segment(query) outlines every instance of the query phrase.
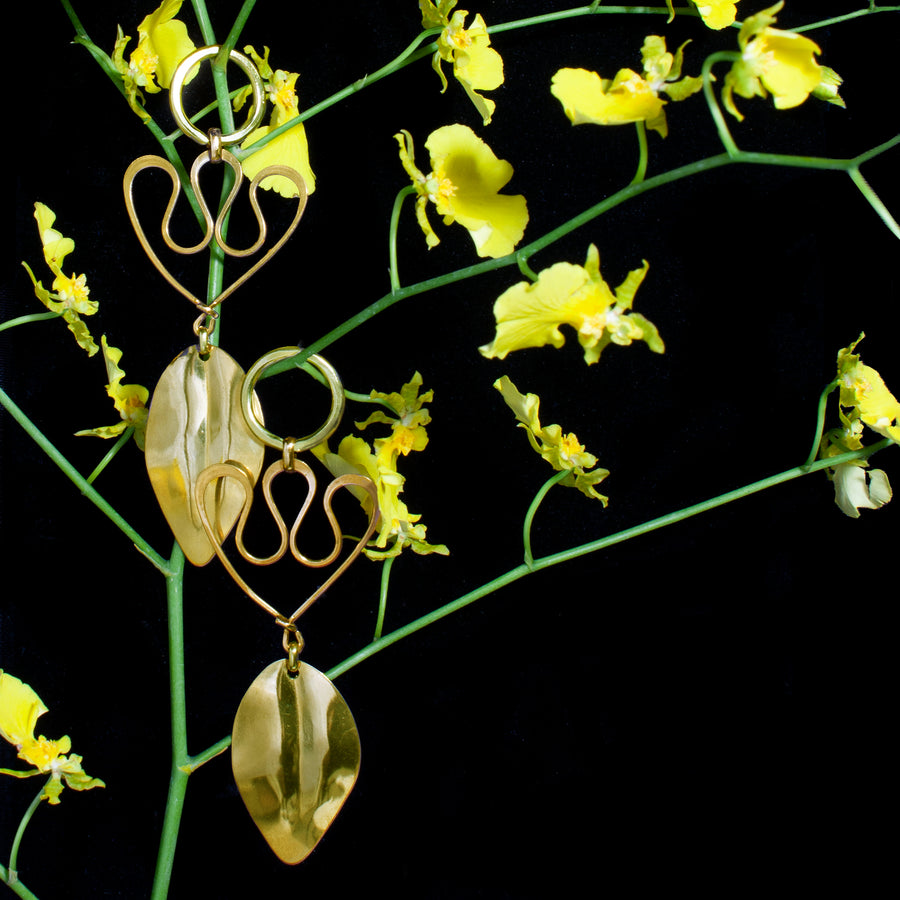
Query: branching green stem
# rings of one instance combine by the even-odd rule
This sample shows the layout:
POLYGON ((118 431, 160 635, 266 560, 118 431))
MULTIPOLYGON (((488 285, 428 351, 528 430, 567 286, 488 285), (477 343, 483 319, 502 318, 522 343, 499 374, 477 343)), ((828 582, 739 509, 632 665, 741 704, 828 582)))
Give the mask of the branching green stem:
POLYGON ((160 556, 88 482, 0 387, 0 402, 26 432, 46 454, 95 506, 109 518, 162 573, 167 574, 169 570, 168 562, 160 556))
POLYGON ((823 390, 819 398, 817 409, 817 415, 815 432, 810 451, 806 461, 803 465, 803 468, 809 468, 815 460, 818 454, 823 434, 827 403, 827 399, 837 385, 838 381, 833 381, 823 390))
POLYGON ((31 891, 20 881, 15 873, 11 873, 2 865, 0 865, 0 882, 7 884, 16 895, 27 900, 38 900, 37 896, 31 891))
POLYGON ((392 294, 400 290, 400 283, 397 262, 397 237, 400 213, 404 201, 406 197, 416 193, 414 185, 408 185, 399 191, 393 204, 389 228, 389 269, 392 294))
POLYGON ((60 314, 50 311, 43 313, 37 313, 25 315, 8 320, 0 324, 0 332, 21 325, 34 322, 60 318, 60 314))
POLYGON ((131 437, 134 431, 134 426, 129 426, 119 437, 112 448, 106 454, 100 462, 86 479, 87 483, 92 484, 112 460, 125 445, 131 437))

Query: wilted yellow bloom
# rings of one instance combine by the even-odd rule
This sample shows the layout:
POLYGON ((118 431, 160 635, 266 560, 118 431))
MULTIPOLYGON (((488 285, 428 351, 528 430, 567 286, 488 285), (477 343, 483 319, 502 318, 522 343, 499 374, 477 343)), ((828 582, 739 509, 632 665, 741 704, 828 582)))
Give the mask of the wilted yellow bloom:
POLYGON ((121 421, 111 426, 105 426, 76 432, 76 436, 95 436, 107 439, 119 436, 127 427, 133 427, 135 440, 139 447, 143 449, 148 414, 147 403, 149 399, 149 392, 147 388, 137 384, 120 384, 125 373, 118 365, 123 353, 119 348, 108 346, 105 334, 101 338, 101 344, 109 381, 106 387, 108 396, 113 400, 116 410, 120 413, 121 421))
POLYGON ((430 249, 438 244, 439 240, 428 220, 426 209, 428 201, 433 203, 446 224, 457 222, 469 231, 479 256, 497 258, 511 253, 522 238, 528 219, 526 200, 522 195, 507 195, 498 193, 513 176, 513 168, 507 161, 498 159, 487 145, 467 126, 456 124, 442 127, 431 133, 424 145, 430 154, 431 170, 426 176, 415 166, 413 140, 408 131, 394 135, 399 145, 401 161, 417 192, 416 216, 430 249))
POLYGON ((89 299, 89 291, 85 275, 65 275, 62 269, 66 256, 74 250, 74 241, 52 227, 57 215, 44 204, 37 202, 34 214, 43 246, 44 259, 54 276, 50 291, 45 289, 26 262, 21 263, 27 271, 34 287, 35 296, 50 310, 58 314, 65 320, 80 346, 92 356, 97 352, 98 348, 81 316, 97 313, 98 303, 89 299))
MULTIPOLYGON (((426 526, 420 523, 421 516, 410 512, 399 496, 406 480, 397 470, 398 458, 424 449, 428 442, 425 427, 432 419, 423 404, 432 400, 433 392, 418 393, 422 383, 421 375, 417 372, 399 393, 371 392, 371 397, 387 405, 396 415, 390 416, 379 410, 355 426, 361 430, 377 422, 391 425, 391 435, 375 439, 371 446, 359 436, 349 435, 343 438, 336 453, 331 453, 326 442, 312 450, 335 477, 350 473, 366 475, 375 483, 381 517, 378 534, 363 551, 370 559, 383 559, 399 555, 405 546, 420 554, 449 554, 448 548, 444 544, 432 545, 426 539, 426 526)), ((360 491, 358 495, 366 514, 371 514, 371 501, 367 493, 360 491)))
POLYGON ((664 344, 655 326, 640 314, 630 311, 634 297, 650 266, 645 260, 642 268, 630 272, 623 283, 613 292, 601 276, 598 249, 592 244, 589 248, 585 265, 581 266, 564 262, 555 264, 539 273, 536 283, 519 282, 503 293, 495 303, 496 335, 491 343, 480 348, 482 355, 502 359, 512 351, 549 344, 559 349, 565 342, 565 336, 558 328, 564 323, 576 329, 586 364, 596 363, 603 349, 611 343, 626 346, 636 340, 643 340, 653 352, 664 353, 664 344))
POLYGON ((838 106, 846 106, 836 91, 842 80, 834 70, 819 65, 815 58, 822 51, 813 41, 799 34, 770 27, 776 20, 775 14, 783 7, 783 0, 747 19, 742 24, 738 37, 742 58, 735 62, 725 78, 722 97, 726 109, 740 121, 744 118, 734 104, 733 93, 748 99, 757 96, 764 98, 772 94, 775 107, 779 109, 791 108, 802 104, 811 93, 838 106))
POLYGON ((681 45, 675 54, 667 52, 664 37, 649 35, 642 44, 643 75, 628 68, 620 70, 612 80, 601 78, 599 74, 584 69, 564 68, 557 71, 552 79, 551 93, 562 103, 566 115, 574 125, 585 124, 614 125, 645 122, 648 129, 657 131, 664 138, 667 133, 667 123, 664 108, 667 102, 658 95, 665 92, 671 100, 680 101, 702 89, 702 77, 681 77, 684 47, 688 42, 681 45))
POLYGON ((562 479, 561 484, 577 488, 588 497, 599 500, 606 506, 609 498, 598 493, 595 486, 609 475, 609 471, 603 468, 594 469, 598 461, 594 455, 586 451, 574 433, 563 434, 560 425, 541 426, 539 415, 540 398, 535 394, 522 394, 506 375, 495 381, 494 386, 514 413, 521 427, 525 430, 529 441, 534 450, 557 471, 569 471, 569 475, 562 479))
POLYGON ((43 790, 42 799, 47 799, 51 805, 57 805, 64 785, 80 791, 105 786, 101 780, 89 776, 82 770, 82 757, 68 753, 71 749, 71 741, 67 735, 53 742, 42 735, 36 738, 34 732, 38 718, 46 712, 47 708, 33 689, 19 679, 0 669, 0 736, 16 747, 19 758, 35 768, 23 771, 0 768, 0 773, 22 778, 43 774, 50 776, 43 790))
MULTIPOLYGON (((315 192, 315 177, 310 165, 308 143, 304 125, 299 123, 276 137, 262 148, 243 158, 241 164, 245 175, 251 179, 269 165, 285 165, 297 171, 304 180, 308 194, 315 192)), ((246 149, 292 119, 299 117, 298 102, 295 86, 299 74, 272 69, 268 61, 269 47, 264 47, 264 56, 260 56, 251 45, 243 49, 253 60, 266 84, 266 94, 273 106, 269 124, 256 129, 243 141, 242 149, 246 149)), ((263 189, 276 191, 286 198, 297 197, 296 185, 289 179, 282 176, 274 175, 263 179, 260 185, 263 189)), ((237 95, 234 100, 234 110, 240 110, 250 93, 249 87, 237 95)))
MULTIPOLYGON (((734 23, 736 15, 736 4, 740 0, 690 0, 697 9, 705 24, 712 29, 720 30, 734 23)), ((674 16, 673 0, 666 0, 671 14, 669 21, 671 22, 674 16)))
POLYGON ((469 28, 464 25, 468 11, 458 10, 450 16, 450 11, 455 7, 457 0, 445 0, 437 7, 428 0, 420 3, 423 27, 427 29, 443 25, 443 29, 437 41, 438 48, 433 57, 433 67, 440 77, 443 91, 447 90, 447 81, 442 68, 443 61, 452 64, 454 77, 460 82, 483 119, 483 124, 488 125, 497 104, 483 96, 477 91, 497 89, 504 81, 503 64, 500 54, 490 46, 490 40, 485 22, 480 14, 475 15, 469 28))
POLYGON ((176 68, 181 61, 196 49, 188 34, 184 23, 174 18, 180 10, 183 0, 163 0, 160 6, 142 20, 138 27, 138 43, 126 64, 124 60, 125 48, 130 39, 119 26, 112 59, 115 67, 122 75, 129 104, 143 119, 148 117, 142 105, 143 99, 141 88, 152 94, 169 88, 176 68))
POLYGON ((837 358, 837 375, 840 391, 840 403, 848 412, 842 412, 842 418, 848 425, 858 418, 867 426, 884 437, 900 442, 900 403, 887 387, 879 373, 874 369, 862 363, 859 356, 853 352, 860 341, 865 337, 861 333, 855 342, 839 351, 837 358))

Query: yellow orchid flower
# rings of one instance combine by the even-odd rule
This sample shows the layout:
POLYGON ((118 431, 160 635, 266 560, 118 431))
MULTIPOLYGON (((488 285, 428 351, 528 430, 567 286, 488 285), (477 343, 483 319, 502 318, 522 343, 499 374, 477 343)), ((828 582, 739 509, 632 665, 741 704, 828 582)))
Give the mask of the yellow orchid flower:
POLYGON ((81 316, 96 314, 98 303, 89 299, 90 291, 84 274, 66 276, 62 269, 66 256, 74 250, 75 242, 54 228, 56 214, 43 203, 36 202, 34 214, 43 247, 44 259, 54 276, 51 289, 47 290, 35 276, 31 268, 23 260, 22 265, 26 269, 34 287, 35 296, 50 310, 58 314, 64 319, 79 345, 92 357, 98 348, 81 316))
MULTIPOLYGON (((397 393, 386 394, 372 390, 371 397, 389 406, 396 416, 376 411, 365 422, 355 423, 357 428, 363 429, 374 423, 391 424, 391 436, 376 439, 371 447, 364 439, 354 435, 343 437, 336 454, 329 451, 327 442, 312 450, 335 477, 349 473, 365 474, 375 483, 381 517, 378 534, 363 551, 370 559, 383 559, 399 555, 405 546, 420 554, 449 554, 448 548, 444 544, 432 545, 426 539, 426 526, 420 523, 421 516, 410 512, 399 496, 406 480, 397 470, 398 457, 424 449, 428 441, 425 427, 432 419, 423 404, 432 400, 433 392, 418 393, 422 383, 421 376, 417 371, 411 380, 397 393)), ((369 495, 359 491, 359 498, 367 514, 371 513, 369 495)))
POLYGON ((137 384, 120 384, 125 373, 118 365, 122 356, 122 350, 109 346, 105 334, 101 338, 101 345, 109 380, 106 390, 122 420, 114 425, 75 432, 76 436, 94 436, 107 439, 119 436, 129 427, 133 427, 135 441, 143 451, 148 414, 147 403, 149 399, 149 392, 147 388, 137 384))
MULTIPOLYGON (((720 30, 733 24, 736 17, 736 4, 740 0, 690 0, 697 9, 704 23, 711 29, 720 30)), ((670 13, 669 23, 673 20, 675 15, 672 0, 666 0, 670 13)))
POLYGON ((813 41, 799 34, 770 27, 776 20, 775 14, 783 7, 783 0, 779 0, 775 5, 747 18, 743 23, 738 36, 741 56, 725 77, 722 96, 726 109, 740 121, 744 118, 734 104, 734 93, 748 99, 757 96, 764 98, 771 92, 776 109, 791 108, 802 104, 810 94, 842 107, 846 106, 837 90, 842 80, 834 70, 819 65, 815 58, 822 52, 813 41))
POLYGON ((43 788, 42 798, 57 806, 62 789, 67 786, 79 791, 106 786, 101 780, 87 776, 82 767, 82 757, 70 753, 71 741, 67 735, 54 742, 42 736, 35 738, 34 731, 38 718, 46 712, 47 708, 33 689, 19 679, 0 669, 0 736, 17 748, 19 758, 31 765, 33 769, 24 771, 0 768, 0 773, 22 778, 43 774, 51 776, 43 788))
POLYGON ((118 26, 117 38, 112 58, 114 66, 122 75, 129 106, 145 120, 148 116, 142 105, 143 101, 142 89, 152 94, 169 88, 177 65, 196 48, 188 35, 186 25, 175 17, 181 9, 182 0, 163 0, 159 7, 144 18, 138 26, 138 43, 126 64, 124 60, 125 49, 131 38, 118 26))
POLYGON ((594 469, 598 461, 594 455, 586 451, 574 433, 563 434, 560 425, 541 426, 539 418, 540 396, 531 393, 523 395, 507 376, 503 376, 493 383, 517 418, 519 426, 523 428, 533 449, 557 471, 566 471, 570 473, 560 483, 566 486, 575 487, 587 496, 601 501, 606 507, 609 498, 598 493, 595 486, 609 475, 609 471, 603 468, 594 469))
POLYGON ((702 77, 681 76, 684 48, 689 41, 682 44, 674 54, 667 51, 664 37, 651 35, 646 37, 642 46, 643 74, 639 74, 630 68, 620 69, 612 80, 601 78, 598 73, 584 69, 564 68, 557 71, 552 78, 551 93, 562 103, 565 114, 574 125, 585 124, 614 125, 645 122, 648 129, 656 131, 664 138, 667 134, 667 122, 664 108, 667 102, 658 95, 665 92, 672 101, 681 101, 702 89, 702 77))
MULTIPOLYGON (((285 165, 297 171, 304 180, 308 194, 315 192, 315 177, 310 165, 308 143, 304 125, 299 123, 276 137, 262 148, 253 152, 242 160, 242 167, 246 176, 251 179, 269 165, 285 165)), ((241 146, 244 150, 287 122, 299 116, 298 98, 295 89, 298 73, 292 73, 281 70, 273 70, 268 61, 269 48, 265 46, 263 57, 259 55, 251 45, 243 49, 253 60, 266 83, 266 93, 273 107, 269 124, 255 129, 245 140, 241 146)), ((274 190, 285 198, 297 197, 296 187, 291 180, 282 176, 273 175, 263 179, 260 185, 263 189, 274 190)), ((240 110, 250 93, 249 87, 237 95, 234 100, 234 109, 240 110)))
POLYGON ((496 335, 492 342, 479 348, 485 357, 503 359, 512 351, 551 344, 559 349, 566 341, 558 326, 566 324, 576 329, 588 365, 597 362, 604 348, 611 343, 625 346, 642 339, 654 353, 663 353, 665 348, 656 327, 643 316, 631 311, 634 296, 650 265, 645 260, 642 268, 630 272, 623 283, 612 292, 600 273, 599 251, 591 243, 584 267, 562 261, 540 272, 535 283, 520 282, 505 291, 495 302, 496 335))
POLYGON ((496 106, 495 102, 480 95, 477 91, 497 89, 504 82, 503 61, 499 53, 490 46, 490 40, 485 22, 480 14, 476 14, 469 28, 464 25, 468 10, 456 10, 450 17, 450 11, 456 6, 456 0, 445 0, 437 7, 428 0, 420 0, 423 27, 427 29, 444 26, 437 42, 438 48, 433 57, 432 65, 441 80, 443 94, 448 84, 442 68, 442 62, 452 63, 454 77, 459 81, 482 117, 484 126, 489 124, 496 106))
MULTIPOLYGON (((846 515, 857 519, 861 508, 878 509, 892 499, 892 490, 886 473, 879 469, 869 469, 869 462, 865 459, 856 459, 829 468, 825 471, 835 488, 835 502, 846 515)), ((825 459, 862 448, 863 421, 859 418, 849 418, 841 411, 843 427, 834 429, 825 434, 821 442, 819 457, 825 459)))
POLYGON ((524 196, 498 193, 513 176, 513 168, 507 161, 498 159, 490 148, 465 125, 455 124, 439 128, 430 134, 424 145, 430 154, 431 170, 426 176, 415 166, 413 139, 407 130, 394 135, 400 149, 400 159, 417 192, 416 216, 430 249, 440 243, 427 218, 426 207, 428 202, 433 203, 448 225, 456 221, 469 231, 479 256, 497 258, 511 253, 522 238, 528 219, 527 205, 524 196))
POLYGON ((848 427, 857 419, 882 436, 900 443, 900 403, 887 387, 879 373, 874 369, 862 363, 859 356, 853 352, 865 335, 861 333, 855 342, 839 351, 837 358, 837 375, 840 391, 840 406, 850 411, 841 413, 842 420, 848 427))

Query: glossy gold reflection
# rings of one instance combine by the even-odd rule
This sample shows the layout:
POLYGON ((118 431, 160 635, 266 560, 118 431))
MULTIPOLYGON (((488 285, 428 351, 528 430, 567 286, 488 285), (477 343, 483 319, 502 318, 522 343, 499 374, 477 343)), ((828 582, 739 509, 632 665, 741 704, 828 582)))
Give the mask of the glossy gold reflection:
POLYGON ((297 864, 306 858, 329 827, 355 784, 360 764, 360 742, 352 714, 336 687, 319 671, 301 661, 297 674, 292 677, 284 660, 272 663, 257 677, 242 700, 235 719, 232 740, 232 767, 237 786, 249 813, 274 852, 284 863, 297 864))
MULTIPOLYGON (((195 500, 193 486, 201 472, 211 465, 229 460, 244 466, 254 484, 261 471, 265 449, 249 430, 241 407, 241 387, 245 373, 232 357, 217 347, 210 347, 208 358, 204 360, 196 347, 192 346, 175 359, 164 372, 153 393, 147 425, 145 453, 149 477, 163 512, 186 557, 196 565, 205 565, 216 552, 207 536, 195 500)), ((243 490, 238 486, 223 481, 209 487, 206 497, 206 507, 216 532, 222 540, 230 532, 244 503, 243 490)))

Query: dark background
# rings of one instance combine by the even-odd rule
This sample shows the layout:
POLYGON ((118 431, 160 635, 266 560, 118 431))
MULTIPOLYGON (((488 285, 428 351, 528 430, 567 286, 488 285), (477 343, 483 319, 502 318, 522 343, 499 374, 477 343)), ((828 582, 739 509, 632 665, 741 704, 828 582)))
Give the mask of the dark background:
MULTIPOLYGON (((400 898, 521 898, 679 888, 727 895, 746 883, 816 888, 851 880, 857 894, 882 878, 893 842, 879 824, 897 801, 891 717, 898 503, 854 521, 840 514, 820 473, 519 582, 366 661, 337 680, 359 726, 364 756, 358 785, 321 845, 298 869, 279 864, 255 829, 236 794, 227 753, 197 773, 189 786, 170 897, 281 896, 285 891, 350 898, 373 888, 400 898)), ((646 257, 651 267, 635 306, 659 327, 668 352, 612 347, 589 369, 571 330, 565 348, 522 351, 501 362, 477 354, 493 335, 492 301, 519 278, 509 268, 404 301, 326 351, 350 390, 396 390, 418 369, 434 395, 428 449, 403 461, 407 501, 450 557, 403 555, 393 568, 386 632, 518 565, 522 515, 549 473, 490 384, 502 374, 542 398, 542 421, 573 430, 609 471, 607 509, 572 490, 553 490, 533 525, 537 556, 592 540, 801 463, 809 450, 819 392, 833 375, 836 351, 867 331, 860 353, 898 392, 896 241, 843 173, 732 165, 650 193, 594 221, 531 259, 536 270, 562 260, 582 263, 589 242, 599 245, 605 278, 615 286, 646 257)), ((0 666, 33 685, 49 708, 39 732, 70 735, 89 772, 108 786, 37 811, 18 857, 22 879, 41 898, 146 897, 150 890, 168 778, 167 646, 163 579, 3 414, 0 666)), ((443 96, 427 59, 365 90, 306 124, 318 186, 296 236, 275 260, 225 304, 222 345, 246 368, 274 346, 314 340, 387 292, 387 224, 394 195, 406 183, 392 134, 409 128, 427 170, 424 140, 436 126, 467 123, 516 168, 507 192, 525 194, 531 215, 526 243, 627 184, 637 162, 634 128, 571 128, 548 89, 557 68, 639 69, 643 35, 664 34, 671 50, 690 37, 684 71, 696 75, 707 52, 735 47, 736 33, 712 33, 691 17, 588 17, 495 36, 507 75, 487 129, 455 80, 443 96)), ((30 3, 17 27, 20 63, 6 74, 19 106, 6 140, 15 173, 16 250, 6 258, 2 319, 41 310, 20 261, 45 274, 31 209, 38 199, 58 212, 57 227, 77 243, 64 268, 84 272, 101 311, 88 324, 124 351, 125 381, 153 386, 169 361, 192 341, 193 309, 152 270, 131 231, 121 197, 121 177, 130 160, 159 148, 82 47, 57 3, 30 3)), ((823 156, 854 156, 897 133, 894 46, 899 18, 887 13, 815 31, 825 62, 843 75, 846 111, 813 99, 791 112, 738 98, 747 120, 731 127, 741 148, 823 156)), ((262 668, 281 654, 278 632, 215 564, 185 575, 189 747, 194 754, 228 734, 240 697, 262 668)), ((300 72, 301 107, 315 103, 395 56, 418 32, 416 3, 275 6, 260 0, 240 44, 269 45, 274 66, 300 72)), ((100 354, 89 360, 59 322, 41 322, 0 335, 4 389, 85 474, 110 446, 72 432, 115 421, 100 354)), ((361 559, 303 621, 307 661, 325 671, 371 639, 380 568, 361 559)), ((165 556, 172 542, 133 443, 102 474, 95 486, 165 556)), ((670 137, 649 134, 651 176, 721 150, 702 97, 668 105, 670 137)), ((400 277, 406 285, 477 261, 466 231, 431 218, 443 242, 428 253, 408 202, 400 229, 400 277)), ((310 383, 296 375, 263 395, 274 431, 313 430, 319 407, 304 411, 310 383)), ((152 4, 76 4, 89 35, 111 52, 118 22, 131 35, 152 4)), ((37 784, 2 780, 0 848, 7 848, 37 784)), ((864 5, 863 1, 792 0, 778 23, 788 28, 864 5)), ((891 210, 899 211, 895 148, 863 169, 891 210)), ((563 3, 491 0, 476 8, 492 24, 567 6, 563 3)), ((278 596, 302 595, 308 575, 285 563, 278 596)), ((216 33, 224 38, 238 4, 210 3, 216 33)), ((182 272, 200 290, 206 266, 194 259, 182 272)), ((894 450, 876 460, 900 483, 894 450)), ((180 15, 201 43, 187 4, 180 15)), ((742 0, 743 16, 764 5, 742 0)), ((0 765, 16 765, 8 746, 0 765)))

